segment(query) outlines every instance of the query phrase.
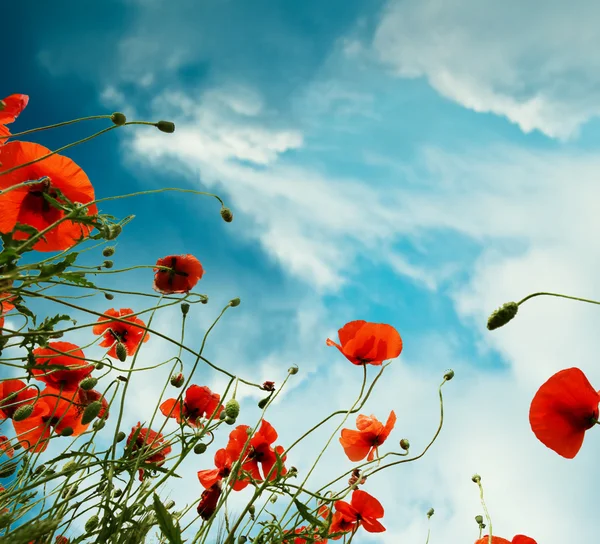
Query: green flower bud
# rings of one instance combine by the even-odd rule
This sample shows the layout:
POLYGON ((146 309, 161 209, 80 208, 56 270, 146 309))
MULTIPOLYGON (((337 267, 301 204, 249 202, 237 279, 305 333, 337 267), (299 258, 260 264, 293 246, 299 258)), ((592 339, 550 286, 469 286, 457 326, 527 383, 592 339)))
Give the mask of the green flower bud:
POLYGON ((61 494, 62 498, 66 499, 70 497, 72 497, 76 495, 78 490, 78 487, 75 483, 75 485, 65 488, 61 494))
POLYGON ((104 295, 107 300, 112 300, 114 299, 114 295, 105 292, 104 295))
POLYGON ((220 212, 221 216, 225 222, 232 222, 233 218, 233 215, 230 209, 224 206, 223 205, 220 212))
POLYGON ((161 120, 162 121, 160 121, 156 123, 156 127, 161 131, 167 133, 173 133, 175 130, 175 125, 173 122, 161 120))
POLYGON ((109 257, 113 256, 115 252, 115 248, 111 246, 109 246, 104 248, 102 253, 104 257, 109 257))
POLYGON ((103 369, 104 365, 104 363, 100 362, 96 363, 95 366, 96 370, 100 370, 103 369))
POLYGON ((234 419, 238 417, 240 411, 240 407, 239 402, 235 399, 231 399, 226 403, 225 408, 225 412, 227 416, 234 419))
POLYGON ((208 302, 208 296, 204 295, 202 295, 202 298, 200 302, 203 304, 207 304, 208 302))
POLYGON ((252 504, 248 507, 248 511, 250 515, 250 516, 254 516, 255 514, 256 509, 254 504, 252 504))
POLYGON ((291 375, 293 375, 297 374, 299 369, 298 366, 294 365, 288 369, 288 373, 291 375))
POLYGON ((126 434, 122 431, 119 431, 116 438, 117 443, 120 442, 126 438, 126 434))
POLYGON ((236 423, 236 419, 228 416, 224 419, 225 423, 229 425, 233 425, 236 423))
POLYGON ((121 342, 117 342, 116 347, 116 354, 118 359, 122 362, 126 361, 127 355, 127 351, 125 347, 121 342))
POLYGON ((427 517, 430 518, 434 515, 434 509, 432 508, 430 508, 427 513, 427 517))
POLYGON ((0 471, 0 478, 7 478, 11 476, 16 472, 17 468, 17 463, 13 462, 8 462, 10 463, 5 463, 1 466, 0 471))
POLYGON ((112 268, 114 264, 115 263, 111 260, 105 260, 103 264, 104 267, 108 269, 112 268))
POLYGON ((12 514, 9 512, 4 513, 0 514, 0 528, 4 528, 9 526, 12 522, 12 514))
POLYGON ((408 451, 410 447, 410 444, 408 439, 404 438, 400 440, 400 446, 403 450, 408 451))
POLYGON ((518 311, 518 304, 514 302, 509 302, 504 304, 499 308, 492 313, 488 319, 487 326, 488 330, 494 330, 505 325, 506 324, 515 317, 518 311))
POLYGON ((267 405, 269 401, 270 397, 270 396, 263 399, 262 399, 258 402, 258 406, 260 409, 264 409, 267 405))
POLYGON ((97 420, 97 421, 93 423, 93 427, 96 431, 100 430, 105 427, 105 420, 103 419, 101 420, 97 420))
POLYGON ((475 483, 480 483, 481 479, 480 475, 476 474, 475 473, 472 477, 472 481, 475 483))
POLYGON ((229 304, 231 307, 235 307, 239 306, 240 302, 240 298, 233 298, 229 303, 229 304))
POLYGON ((447 382, 448 381, 452 380, 455 374, 453 370, 451 369, 444 374, 444 378, 447 382))
POLYGON ((481 525, 483 522, 483 516, 479 515, 478 515, 474 517, 477 524, 481 525))
POLYGON ((181 373, 177 373, 179 374, 173 374, 170 379, 170 384, 177 388, 178 388, 182 387, 185 382, 185 378, 183 374, 181 373))
POLYGON ((97 417, 100 412, 102 408, 102 405, 100 401, 94 401, 86 407, 84 411, 80 422, 84 425, 88 424, 97 417))
POLYGON ((89 518, 85 524, 85 531, 87 532, 91 532, 98 526, 99 522, 98 516, 94 515, 93 516, 89 518))
POLYGON ((175 501, 171 500, 170 500, 165 504, 165 508, 168 510, 169 510, 175 506, 175 501))
POLYGON ((119 488, 116 488, 113 492, 113 496, 114 498, 118 498, 122 495, 123 491, 119 488))
POLYGON ((237 544, 245 544, 247 541, 247 537, 243 535, 240 535, 237 540, 237 544))
POLYGON ((72 427, 66 427, 61 431, 60 436, 67 437, 72 435, 74 431, 72 427))
POLYGON ((18 422, 28 418, 32 413, 34 408, 33 404, 27 404, 21 406, 14 412, 13 416, 13 420, 18 422))
POLYGON ((225 420, 225 419, 227 415, 224 410, 219 414, 219 419, 221 420, 225 420))
POLYGON ((122 232, 122 228, 120 224, 116 224, 109 226, 105 234, 105 239, 110 240, 116 239, 121 233, 122 232))
POLYGON ((89 391, 93 389, 96 385, 98 383, 98 379, 90 376, 91 377, 86 378, 80 382, 79 387, 85 391, 89 391))
POLYGON ((119 112, 114 112, 111 116, 111 120, 115 125, 120 126, 124 125, 126 122, 126 117, 123 113, 119 112))
POLYGON ((207 446, 205 443, 201 443, 201 442, 197 444, 196 444, 193 450, 195 454, 202 454, 207 450, 207 446))
POLYGON ((64 465, 62 469, 62 472, 69 473, 76 471, 78 467, 77 463, 75 461, 71 460, 64 465))
POLYGON ((182 313, 184 316, 188 314, 190 308, 190 304, 186 302, 184 302, 180 305, 182 313))

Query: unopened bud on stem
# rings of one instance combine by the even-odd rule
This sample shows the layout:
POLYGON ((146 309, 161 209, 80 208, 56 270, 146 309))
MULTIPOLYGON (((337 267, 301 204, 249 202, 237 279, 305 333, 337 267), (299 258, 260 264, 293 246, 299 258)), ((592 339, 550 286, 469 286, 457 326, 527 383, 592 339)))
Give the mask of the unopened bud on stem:
POLYGON ((509 302, 504 304, 499 308, 492 313, 488 319, 487 326, 488 330, 494 330, 505 325, 506 324, 515 317, 518 311, 518 304, 514 302, 509 302))

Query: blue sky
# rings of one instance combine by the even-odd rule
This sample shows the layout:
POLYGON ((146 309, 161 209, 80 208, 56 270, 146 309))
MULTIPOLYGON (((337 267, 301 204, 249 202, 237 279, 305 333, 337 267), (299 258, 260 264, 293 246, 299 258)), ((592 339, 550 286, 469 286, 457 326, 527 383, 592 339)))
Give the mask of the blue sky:
MULTIPOLYGON (((178 129, 170 136, 142 126, 114 132, 68 154, 87 171, 100 197, 158 187, 178 186, 218 192, 235 213, 234 223, 220 221, 218 204, 208 199, 165 194, 112 203, 105 210, 118 216, 134 213, 136 218, 119 239, 116 265, 151 264, 163 254, 194 253, 207 269, 199 287, 212 301, 192 318, 193 333, 200 334, 229 299, 240 295, 243 305, 231 311, 210 342, 209 354, 224 365, 258 379, 281 381, 291 362, 302 368, 297 381, 271 418, 285 445, 323 411, 347 405, 360 377, 324 341, 354 318, 390 323, 400 331, 406 348, 366 411, 383 419, 393 407, 400 418, 392 439, 408 436, 416 449, 425 444, 436 424, 436 386, 448 366, 458 373, 447 389, 447 426, 432 452, 422 460, 368 484, 386 506, 388 533, 367 541, 388 543, 426 538, 426 509, 436 507, 431 540, 453 544, 476 539, 475 515, 481 512, 470 474, 481 472, 498 535, 528 534, 545 544, 555 544, 575 535, 578 542, 595 534, 593 519, 594 486, 588 477, 597 440, 590 435, 581 454, 570 463, 540 445, 528 429, 527 410, 535 389, 555 371, 577 365, 600 384, 594 357, 598 346, 593 309, 559 301, 533 301, 507 329, 490 333, 484 328, 488 313, 501 303, 544 288, 589 297, 600 296, 594 271, 600 263, 595 234, 600 226, 596 207, 600 100, 596 33, 600 10, 593 2, 504 2, 422 0, 285 2, 113 0, 100 3, 55 2, 30 9, 14 3, 3 12, 10 25, 0 94, 29 93, 31 102, 19 120, 19 129, 120 109, 131 119, 173 119, 178 129)), ((95 130, 92 123, 41 135, 36 141, 55 148, 95 130)), ((140 378, 139 397, 131 401, 130 424, 145 417, 139 402, 153 397, 154 380, 140 378)), ((133 273, 122 286, 152 281, 149 273, 133 273)), ((166 312, 160 323, 175 334, 175 315, 166 312)), ((217 387, 220 379, 205 372, 198 380, 217 387)), ((345 459, 335 451, 323 474, 345 459)), ((253 398, 246 399, 250 418, 257 415, 253 398)), ((157 343, 149 358, 169 351, 157 343)))

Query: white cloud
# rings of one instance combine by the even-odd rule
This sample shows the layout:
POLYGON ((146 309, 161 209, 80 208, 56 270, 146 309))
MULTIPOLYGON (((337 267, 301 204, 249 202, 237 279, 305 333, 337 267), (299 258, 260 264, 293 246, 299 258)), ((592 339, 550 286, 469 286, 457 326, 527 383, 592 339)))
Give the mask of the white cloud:
POLYGON ((568 4, 559 0, 524 2, 512 0, 502 2, 470 0, 447 2, 443 0, 391 0, 384 11, 374 39, 374 47, 381 60, 390 65, 399 77, 424 77, 442 95, 478 112, 489 112, 505 116, 527 133, 537 129, 550 136, 563 139, 575 136, 580 126, 600 112, 600 93, 596 84, 596 75, 600 67, 600 55, 596 54, 597 28, 600 18, 600 5, 586 0, 568 4))

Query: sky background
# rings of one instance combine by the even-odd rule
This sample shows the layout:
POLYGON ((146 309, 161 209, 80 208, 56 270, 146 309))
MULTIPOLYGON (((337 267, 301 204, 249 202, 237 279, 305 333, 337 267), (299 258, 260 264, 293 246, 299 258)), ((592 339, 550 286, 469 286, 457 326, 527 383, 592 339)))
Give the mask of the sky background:
MULTIPOLYGON (((529 429, 528 408, 536 389, 557 370, 578 365, 595 385, 600 383, 596 308, 558 299, 531 300, 508 327, 490 333, 485 326, 488 313, 504 302, 543 290, 600 299, 598 232, 600 101, 599 4, 588 0, 562 1, 390 0, 357 1, 107 0, 100 2, 14 2, 3 8, 5 50, 0 95, 27 93, 31 101, 12 131, 118 110, 131 119, 175 121, 176 133, 167 135, 149 127, 126 127, 68 153, 88 173, 99 197, 161 187, 180 187, 217 192, 235 214, 231 225, 222 221, 215 200, 167 193, 105 204, 103 211, 119 216, 137 215, 118 240, 115 265, 151 264, 166 254, 193 253, 207 271, 197 289, 210 297, 208 306, 193 306, 186 338, 197 348, 206 328, 230 299, 239 295, 243 304, 228 311, 209 341, 207 358, 258 382, 269 379, 281 384, 291 363, 301 368, 280 401, 267 415, 285 447, 326 413, 349 406, 360 387, 361 371, 324 342, 347 322, 357 319, 393 324, 404 340, 404 350, 363 410, 384 421, 392 408, 399 418, 385 451, 405 436, 418 453, 435 432, 438 420, 437 388, 446 369, 453 368, 457 377, 444 387, 446 424, 437 442, 422 460, 375 475, 363 488, 384 504, 386 534, 363 534, 355 541, 383 544, 426 541, 428 507, 435 507, 430 543, 459 544, 474 541, 479 533, 473 517, 482 512, 472 474, 481 473, 495 533, 509 539, 521 532, 544 544, 595 541, 599 434, 590 432, 579 455, 569 462, 540 444, 529 429)), ((123 428, 148 419, 148 403, 155 403, 167 371, 135 377, 123 428)), ((214 449, 184 465, 189 482, 165 490, 179 504, 196 501, 202 490, 194 471, 211 467, 214 449)), ((53 149, 106 126, 92 123, 41 135, 35 140, 53 149)), ((335 441, 313 481, 352 467, 335 441)), ((140 354, 152 365, 176 353, 153 337, 140 354)), ((306 471, 317 454, 313 442, 294 451, 287 463, 306 471)), ((244 390, 240 423, 253 423, 259 415, 256 393, 244 390)), ((152 273, 148 270, 123 276, 116 287, 150 289, 152 273)), ((159 313, 154 326, 168 334, 178 335, 179 309, 159 313)), ((225 381, 203 367, 193 382, 219 389, 225 381)), ((138 308, 145 302, 121 296, 113 306, 138 308)), ((110 307, 98 296, 89 303, 99 312, 110 307)))

